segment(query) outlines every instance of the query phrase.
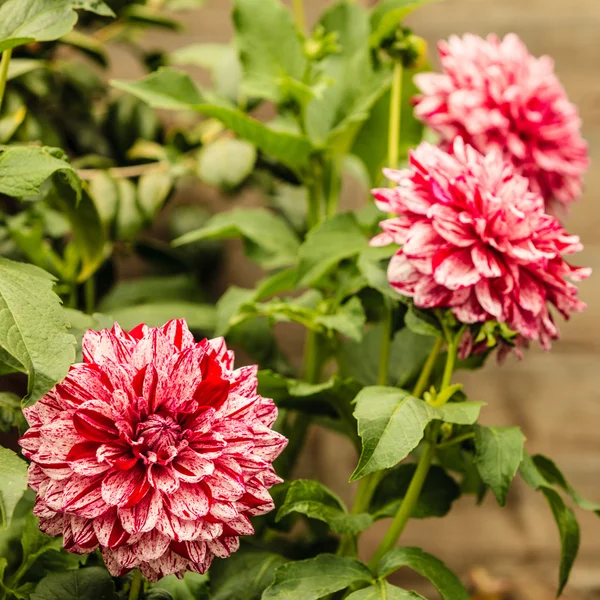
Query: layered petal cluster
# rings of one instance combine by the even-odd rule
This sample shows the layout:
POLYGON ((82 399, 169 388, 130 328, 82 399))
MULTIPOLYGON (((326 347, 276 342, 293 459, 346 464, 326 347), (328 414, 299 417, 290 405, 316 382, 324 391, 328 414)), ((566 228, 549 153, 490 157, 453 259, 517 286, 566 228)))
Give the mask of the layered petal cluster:
POLYGON ((447 144, 458 135, 482 153, 499 149, 530 182, 531 188, 542 196, 551 212, 578 199, 582 192, 582 177, 588 165, 587 147, 580 133, 580 121, 576 107, 570 102, 554 72, 553 61, 547 56, 533 57, 518 36, 510 34, 500 40, 493 34, 485 40, 470 33, 461 38, 454 36, 439 43, 439 54, 444 73, 424 73, 416 76, 415 81, 422 94, 416 98, 415 115, 440 134, 447 144))
POLYGON ((577 297, 577 287, 564 278, 580 281, 589 275, 590 269, 571 267, 563 257, 583 249, 579 238, 566 233, 556 218, 546 214, 542 197, 529 189, 527 179, 515 173, 514 168, 495 152, 483 155, 457 137, 450 152, 423 142, 411 155, 408 170, 386 171, 386 176, 397 184, 396 188, 373 190, 376 201, 382 211, 401 215, 381 223, 383 232, 371 242, 377 245, 396 243, 402 246, 389 263, 388 277, 391 284, 399 293, 413 298, 415 305, 421 308, 450 308, 459 321, 466 324, 490 321, 505 323, 526 340, 539 340, 545 349, 559 335, 548 306, 553 304, 566 319, 571 312, 584 310, 585 306, 577 297))
POLYGON ((173 573, 181 576, 188 570, 205 573, 214 556, 227 557, 239 547, 239 536, 254 533, 248 517, 265 513, 275 508, 267 489, 280 481, 270 464, 285 447, 286 439, 271 429, 277 413, 273 402, 257 394, 256 366, 233 369, 233 354, 221 339, 195 342, 184 321, 175 320, 158 329, 140 325, 128 333, 116 325, 110 330, 86 332, 83 341, 83 363, 72 366, 65 380, 24 413, 31 427, 19 442, 30 461, 29 484, 37 493, 34 513, 39 517, 41 529, 50 535, 64 535, 64 547, 71 552, 88 553, 100 547, 109 571, 116 576, 138 567, 152 581, 173 573))

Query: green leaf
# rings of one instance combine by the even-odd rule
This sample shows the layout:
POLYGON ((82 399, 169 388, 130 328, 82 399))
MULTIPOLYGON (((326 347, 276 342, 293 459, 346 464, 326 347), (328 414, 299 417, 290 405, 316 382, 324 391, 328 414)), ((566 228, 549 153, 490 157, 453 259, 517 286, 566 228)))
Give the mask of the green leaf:
POLYGON ((182 25, 177 21, 168 17, 163 13, 154 8, 146 6, 134 4, 126 7, 120 15, 125 21, 146 26, 156 27, 174 31, 182 31, 182 25))
POLYGON ((277 0, 234 0, 233 19, 236 32, 235 39, 244 71, 243 90, 247 95, 268 99, 277 102, 281 100, 281 94, 279 80, 284 76, 302 80, 306 64, 299 32, 294 24, 291 12, 277 0))
POLYGON ((31 597, 31 600, 117 600, 115 588, 111 575, 102 567, 90 567, 77 570, 49 574, 40 581, 31 597))
MULTIPOLYGON (((419 519, 444 516, 450 511, 452 504, 460 495, 460 487, 453 478, 449 476, 443 468, 435 465, 430 468, 417 502, 410 517, 419 519)), ((395 516, 401 503, 405 496, 417 466, 413 463, 400 465, 384 476, 374 493, 369 511, 377 519, 395 516)))
POLYGON ((369 514, 349 514, 340 498, 319 482, 308 480, 296 480, 291 482, 284 501, 277 514, 277 521, 294 512, 300 513, 312 518, 326 522, 335 534, 355 534, 366 529, 371 525, 373 520, 369 514))
POLYGON ((68 323, 61 308, 59 299, 52 290, 53 284, 51 276, 38 268, 0 258, 0 307, 3 317, 0 323, 0 335, 1 361, 17 367, 28 375, 28 393, 25 399, 29 404, 35 402, 62 380, 75 358, 74 337, 66 333, 68 323))
POLYGON ((112 318, 125 330, 129 330, 141 323, 145 323, 151 327, 162 326, 171 319, 184 318, 191 330, 208 333, 214 330, 216 318, 216 312, 213 305, 188 302, 174 302, 152 303, 119 308, 111 311, 112 318))
POLYGON ((27 423, 21 410, 20 397, 13 393, 7 392, 0 392, 0 432, 6 433, 12 430, 17 429, 21 434, 27 429, 27 423))
POLYGON ((561 545, 561 557, 559 573, 559 585, 557 596, 560 596, 568 581, 571 570, 579 550, 580 538, 579 526, 575 516, 572 510, 566 506, 564 502, 557 492, 550 488, 544 487, 541 490, 549 504, 559 530, 561 545))
POLYGON ((500 506, 504 506, 510 485, 518 469, 523 457, 525 437, 518 427, 491 427, 475 426, 475 444, 476 448, 475 463, 482 479, 492 490, 500 506))
POLYGON ((354 414, 358 422, 358 433, 362 440, 362 451, 359 462, 350 480, 354 481, 370 473, 395 466, 412 452, 423 438, 425 428, 433 419, 451 423, 469 425, 476 422, 482 404, 474 402, 450 403, 438 408, 432 406, 401 389, 374 386, 361 389, 355 400, 356 409, 354 414))
POLYGON ((275 268, 295 264, 299 246, 298 240, 292 229, 279 217, 266 209, 239 209, 228 212, 219 213, 212 217, 202 229, 188 233, 172 242, 175 247, 205 239, 218 239, 240 237, 244 240, 246 252, 250 258, 265 268, 275 268))
POLYGON ((48 41, 58 39, 72 29, 77 21, 77 14, 74 9, 82 8, 106 16, 115 16, 111 9, 103 2, 96 0, 7 0, 0 8, 0 52, 33 41, 48 41))
POLYGON ((362 341, 366 320, 366 316, 361 302, 358 297, 353 297, 340 307, 336 313, 317 317, 315 321, 329 329, 336 331, 357 342, 362 341))
POLYGON ((104 171, 98 171, 89 182, 89 186, 88 190, 103 224, 109 225, 115 220, 119 204, 119 188, 116 180, 104 171))
POLYGON ((265 591, 261 600, 316 600, 330 594, 346 588, 354 583, 371 581, 372 577, 368 568, 356 559, 326 554, 321 554, 314 558, 285 564, 277 569, 273 583, 265 591))
POLYGON ((248 142, 235 139, 220 139, 204 147, 199 154, 197 170, 199 178, 205 183, 229 190, 233 189, 240 185, 253 171, 257 156, 255 147, 248 142))
POLYGON ((260 600, 265 589, 270 585, 273 580, 276 569, 287 562, 285 558, 277 554, 249 547, 243 546, 240 550, 227 559, 223 560, 215 560, 210 570, 211 586, 212 595, 210 600, 260 600))
POLYGON ((130 179, 120 179, 116 180, 118 192, 119 202, 116 217, 116 230, 118 239, 130 241, 134 239, 143 226, 143 215, 137 201, 137 194, 135 185, 130 179))
POLYGON ((17 454, 6 448, 0 447, 0 478, 2 481, 2 485, 0 489, 0 530, 7 528, 10 523, 15 507, 27 488, 27 463, 16 455, 17 454))
POLYGON ((386 577, 400 568, 407 567, 415 571, 427 579, 435 586, 443 600, 469 600, 469 595, 457 576, 438 559, 418 548, 400 547, 393 550, 383 557, 379 564, 377 573, 381 577, 386 577))
POLYGON ((171 68, 160 68, 155 72, 135 82, 111 81, 112 85, 133 95, 147 103, 153 108, 173 110, 192 110, 203 101, 200 92, 187 73, 171 68))
POLYGON ((23 532, 21 538, 21 542, 23 550, 23 555, 29 559, 32 564, 35 559, 47 552, 52 550, 59 551, 62 547, 62 539, 59 537, 51 537, 43 533, 39 528, 39 519, 31 513, 25 516, 23 532))
POLYGON ((391 287, 387 277, 387 267, 391 257, 397 252, 398 247, 394 245, 388 245, 390 246, 378 247, 369 246, 363 249, 359 256, 357 264, 359 270, 368 282, 369 286, 375 289, 394 300, 405 300, 402 296, 391 287))
POLYGON ((373 47, 379 47, 382 41, 391 35, 406 16, 422 6, 437 0, 382 0, 373 9, 371 16, 371 24, 372 32, 370 42, 373 47))
POLYGON ((173 575, 164 577, 151 589, 155 590, 160 589, 168 592, 173 600, 209 600, 208 579, 208 575, 202 575, 189 571, 184 574, 183 580, 173 575))
POLYGON ((427 600, 416 592, 404 590, 390 584, 384 580, 380 580, 373 586, 355 592, 347 596, 347 600, 427 600))
POLYGON ((417 334, 424 336, 430 336, 439 337, 441 329, 437 320, 430 315, 427 311, 419 310, 411 303, 405 317, 405 323, 408 329, 417 334))
POLYGON ((39 194, 39 188, 50 176, 57 172, 67 173, 69 177, 69 182, 74 185, 79 199, 81 192, 81 185, 72 166, 66 161, 56 157, 55 150, 50 148, 43 148, 31 146, 13 146, 4 149, 0 155, 0 193, 19 198, 39 194))
POLYGON ((173 187, 173 178, 170 173, 162 172, 147 172, 139 178, 137 194, 139 207, 147 220, 151 222, 162 208, 167 200, 173 187))
POLYGON ((357 222, 353 213, 340 213, 311 230, 307 236, 299 251, 298 286, 310 286, 314 285, 344 259, 350 258, 358 254, 366 247, 368 243, 357 222))

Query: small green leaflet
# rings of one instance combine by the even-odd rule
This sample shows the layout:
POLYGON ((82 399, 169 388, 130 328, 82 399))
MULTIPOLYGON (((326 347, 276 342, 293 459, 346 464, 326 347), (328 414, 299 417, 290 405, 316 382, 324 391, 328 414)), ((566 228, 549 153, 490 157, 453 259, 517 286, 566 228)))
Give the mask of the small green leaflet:
POLYGON ((291 482, 284 501, 277 514, 277 522, 292 512, 301 513, 309 517, 326 522, 335 534, 355 534, 366 529, 371 525, 373 520, 369 514, 349 514, 340 498, 319 482, 308 480, 296 480, 291 482))
POLYGON ((265 591, 261 600, 317 600, 327 595, 341 590, 355 583, 372 581, 372 574, 365 565, 356 559, 328 554, 320 554, 314 558, 285 564, 277 569, 273 583, 265 591))
POLYGON ((238 209, 228 212, 218 213, 208 221, 203 228, 186 234, 173 242, 173 246, 179 246, 205 239, 217 239, 241 237, 244 241, 247 255, 253 260, 265 268, 274 268, 291 265, 296 262, 299 245, 298 237, 285 221, 272 212, 265 209, 238 209))
POLYGON ((390 584, 384 580, 379 580, 375 585, 355 592, 347 596, 347 600, 427 600, 416 592, 404 590, 390 584))
POLYGON ((219 139, 203 148, 198 157, 197 171, 198 175, 203 182, 227 190, 232 190, 241 184, 253 171, 257 156, 256 148, 248 142, 235 139, 219 139))
POLYGON ((27 463, 22 459, 18 457, 16 453, 6 448, 0 447, 0 478, 2 481, 2 485, 0 489, 0 530, 5 529, 9 525, 16 505, 27 488, 27 463))
POLYGON ((485 484, 491 488, 500 506, 504 507, 509 487, 522 461, 525 438, 518 427, 493 427, 475 426, 475 440, 476 452, 474 461, 480 475, 485 484))
POLYGON ((0 358, 2 362, 28 374, 28 393, 25 399, 28 404, 34 403, 63 379, 75 358, 75 338, 67 333, 68 320, 61 308, 60 300, 52 290, 54 281, 46 272, 31 265, 11 261, 0 257, 0 307, 3 317, 0 321, 0 358))
POLYGON ((358 432, 362 440, 362 451, 358 465, 351 477, 351 482, 372 472, 393 467, 409 455, 417 446, 423 437, 425 428, 433 419, 456 424, 470 425, 476 422, 482 403, 472 402, 449 403, 439 408, 434 407, 419 399, 414 397, 407 391, 395 388, 373 386, 362 389, 355 399, 356 408, 354 414, 358 422, 358 432))
POLYGON ((85 9, 104 16, 114 16, 112 10, 103 2, 99 0, 9 0, 0 6, 0 52, 9 49, 34 41, 48 41, 57 39, 72 30, 78 19, 75 9, 85 9))
POLYGON ((435 586, 443 600, 469 600, 469 595, 457 576, 440 560, 418 548, 406 547, 400 547, 394 549, 384 556, 378 566, 377 574, 381 577, 386 577, 400 568, 407 567, 415 571, 427 579, 435 586))

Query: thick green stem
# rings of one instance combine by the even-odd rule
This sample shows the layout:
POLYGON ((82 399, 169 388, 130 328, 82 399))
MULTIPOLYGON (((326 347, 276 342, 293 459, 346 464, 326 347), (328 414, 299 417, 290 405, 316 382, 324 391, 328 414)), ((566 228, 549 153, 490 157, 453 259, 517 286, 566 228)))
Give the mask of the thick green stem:
POLYGON ((128 600, 138 600, 140 597, 140 593, 142 589, 143 579, 142 573, 137 569, 132 573, 132 578, 131 585, 129 593, 128 600))
POLYGON ((2 58, 0 64, 0 109, 1 109, 4 97, 8 75, 8 71, 12 54, 12 49, 7 49, 2 54, 2 58))
POLYGON ((390 352, 391 348, 391 342, 393 322, 393 308, 390 299, 384 298, 385 315, 382 330, 382 336, 379 360, 378 383, 380 385, 387 385, 388 381, 390 352))
POLYGON ((389 129, 388 136, 388 167, 395 170, 398 166, 399 160, 399 152, 401 125, 402 91, 402 84, 403 68, 402 63, 398 61, 394 66, 390 107, 389 129))
POLYGON ((306 28, 306 22, 304 6, 304 0, 292 0, 292 4, 295 21, 297 26, 300 31, 304 32, 306 28))
POLYGON ((383 556, 393 549, 405 528, 411 516, 420 494, 435 455, 435 445, 428 441, 422 454, 404 499, 391 525, 374 555, 369 563, 370 569, 375 569, 383 556))
POLYGON ((418 380, 412 392, 413 396, 420 398, 426 389, 430 379, 431 374, 444 343, 443 339, 440 336, 436 341, 422 369, 418 380))
POLYGON ((448 387, 450 385, 452 376, 454 369, 457 354, 457 350, 458 350, 456 341, 448 342, 447 356, 441 386, 441 391, 448 387))
POLYGON ((86 313, 93 314, 95 310, 96 291, 95 280, 93 275, 86 280, 84 285, 86 313))

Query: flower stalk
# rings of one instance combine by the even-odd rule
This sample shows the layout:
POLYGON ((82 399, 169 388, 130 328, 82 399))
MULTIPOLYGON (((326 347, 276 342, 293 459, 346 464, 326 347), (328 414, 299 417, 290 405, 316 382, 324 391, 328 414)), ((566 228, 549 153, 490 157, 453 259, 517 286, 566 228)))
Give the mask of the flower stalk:
POLYGON ((129 593, 128 600, 139 600, 143 585, 143 577, 141 572, 136 569, 132 574, 131 586, 129 593))
POLYGON ((7 80, 8 76, 8 71, 12 55, 12 49, 7 49, 2 54, 2 58, 0 62, 0 109, 1 109, 5 93, 7 80))

